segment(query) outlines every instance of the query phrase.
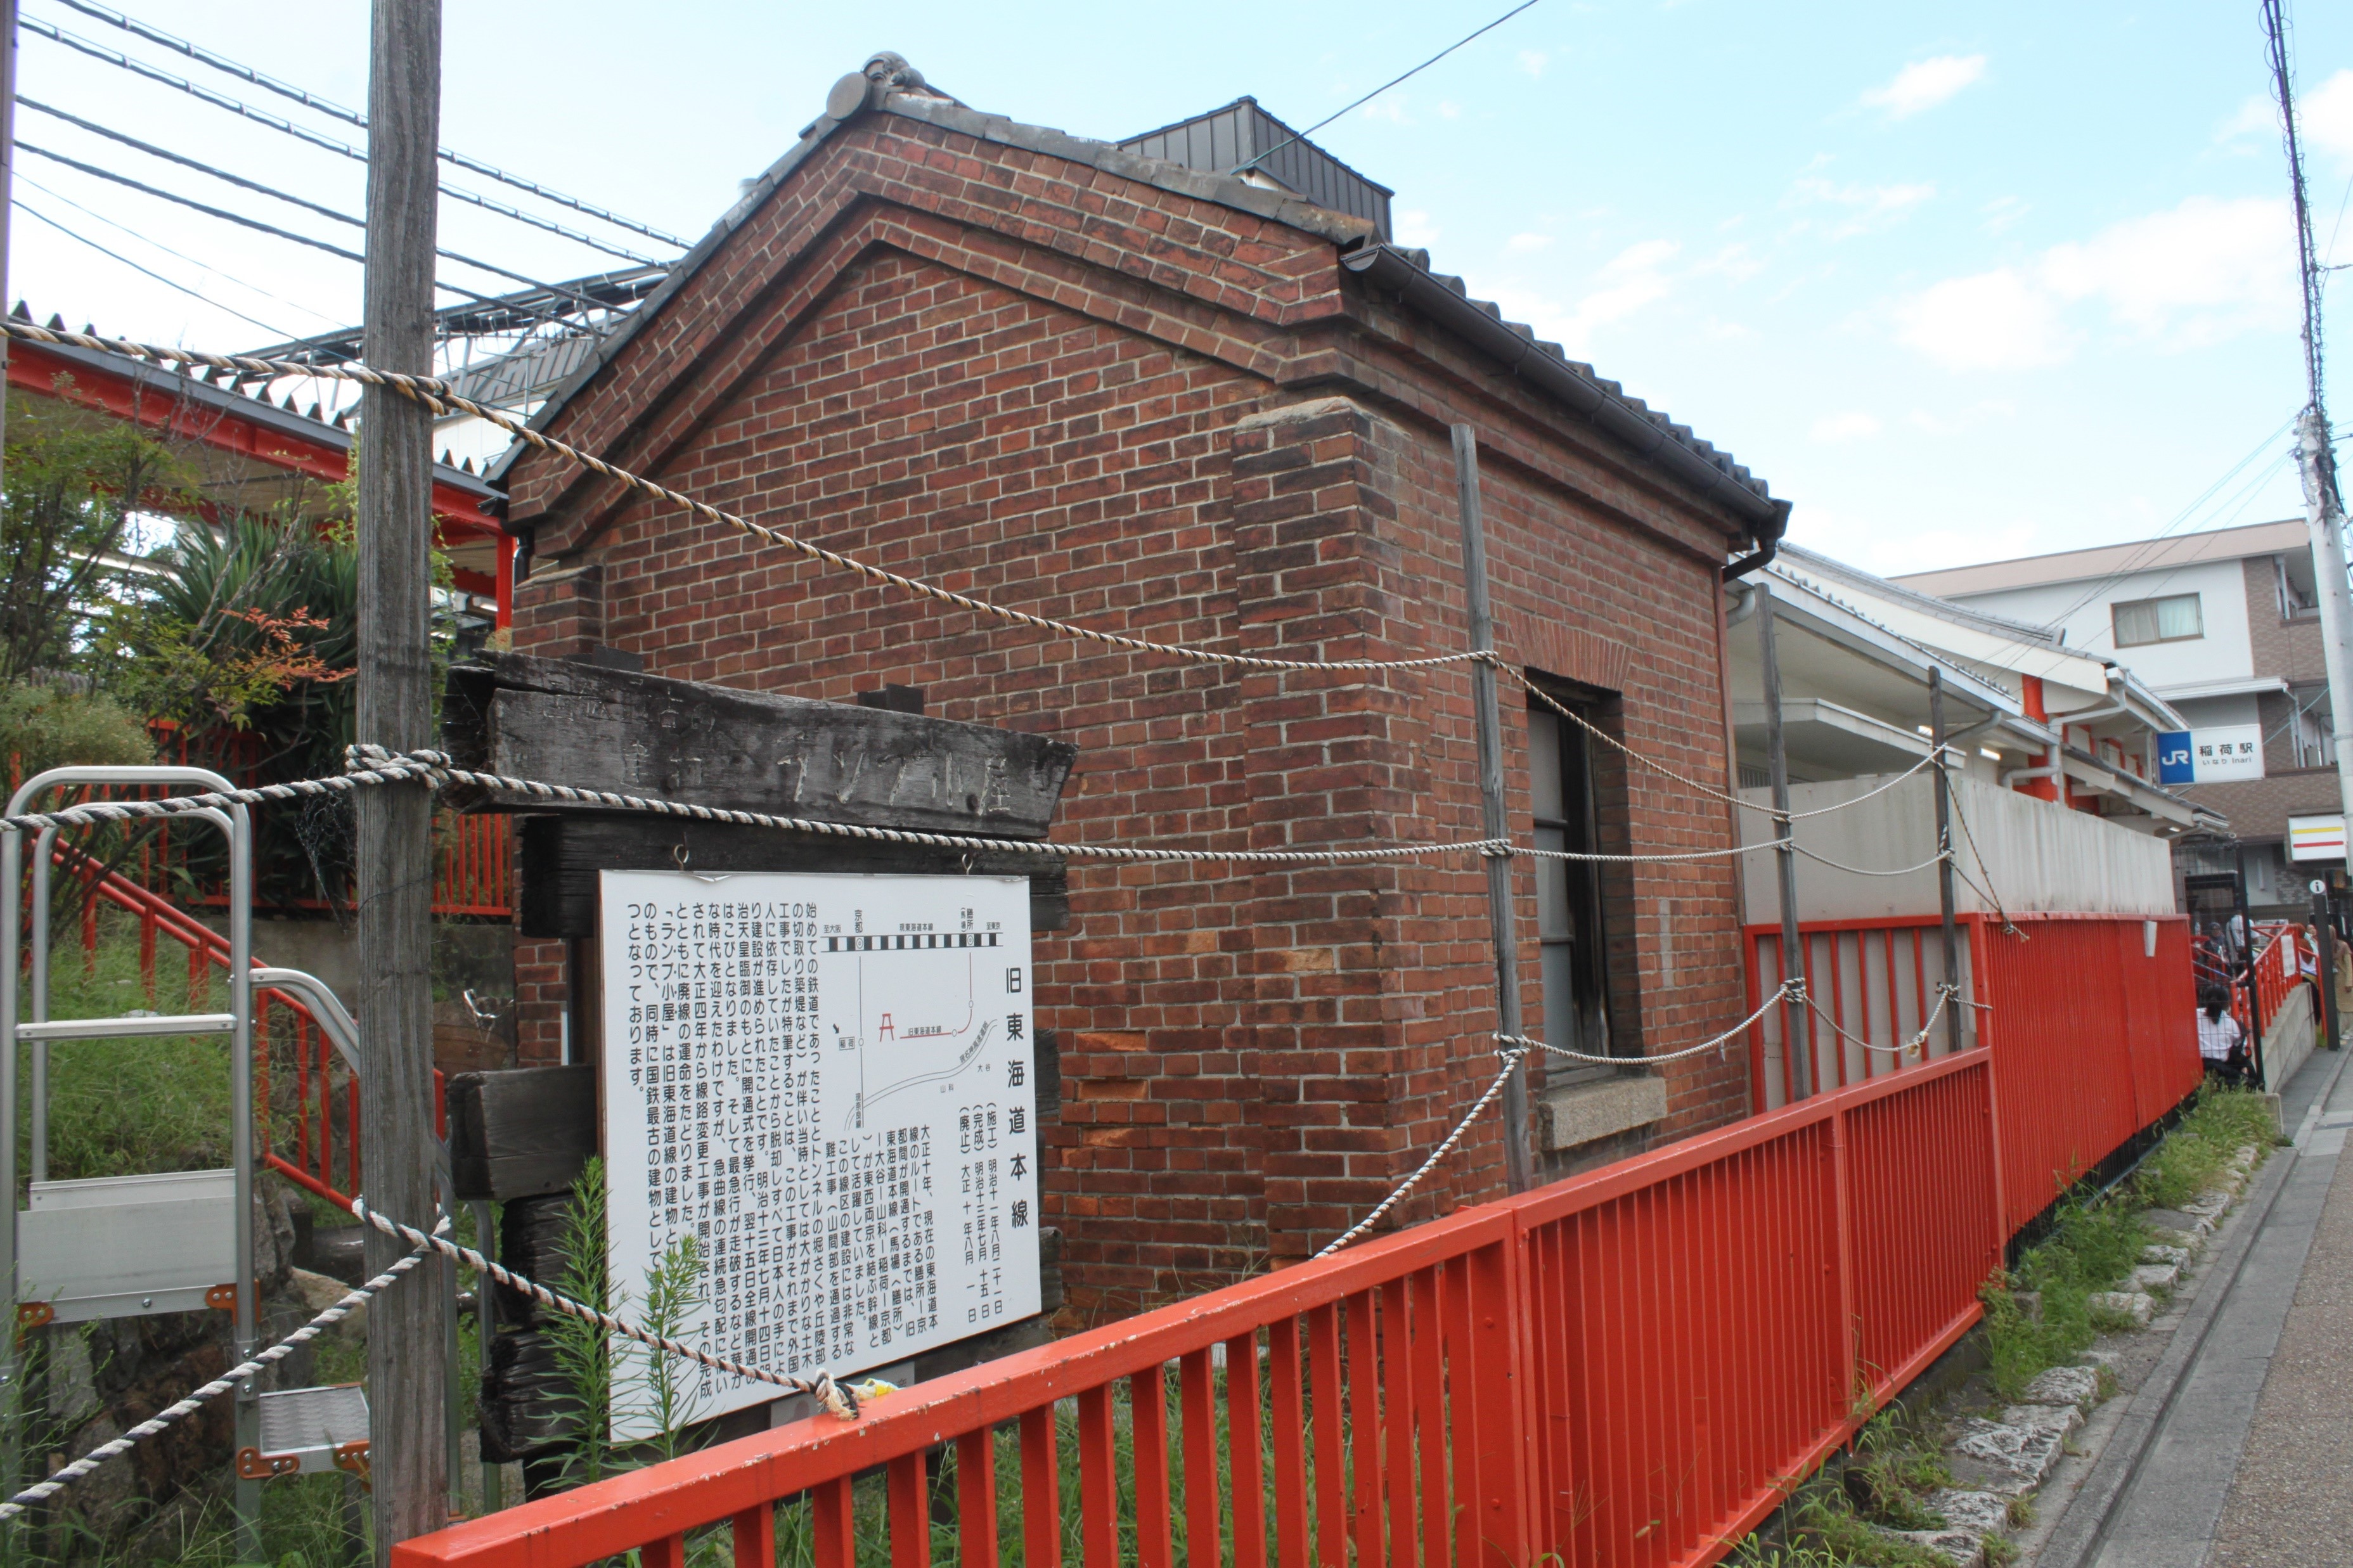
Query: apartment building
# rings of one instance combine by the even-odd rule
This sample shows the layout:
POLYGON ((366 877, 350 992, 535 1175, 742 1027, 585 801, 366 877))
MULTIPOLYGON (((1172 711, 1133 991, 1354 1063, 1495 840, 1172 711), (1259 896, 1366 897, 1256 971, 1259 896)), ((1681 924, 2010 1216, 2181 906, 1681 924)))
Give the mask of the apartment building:
POLYGON ((2065 647, 2114 659, 2132 671, 2180 715, 2185 728, 2158 737, 2158 779, 2228 820, 2228 830, 2184 835, 2176 844, 2176 870, 2187 881, 2236 875, 2243 863, 2246 901, 2257 915, 2294 913, 2308 907, 2307 882, 2321 874, 2343 889, 2342 853, 2324 847, 2341 840, 2338 781, 2329 751, 2330 722, 2311 557, 2302 521, 2284 521, 1907 575, 1895 581, 1915 590, 2049 629, 2065 647))

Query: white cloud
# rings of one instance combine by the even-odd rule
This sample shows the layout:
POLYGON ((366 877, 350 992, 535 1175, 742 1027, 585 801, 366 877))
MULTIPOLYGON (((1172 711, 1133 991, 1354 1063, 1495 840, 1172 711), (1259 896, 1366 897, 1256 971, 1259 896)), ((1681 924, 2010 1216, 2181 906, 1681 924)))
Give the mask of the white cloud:
POLYGON ((2064 299, 2105 301, 2116 320, 2137 335, 2179 349, 2216 342, 2247 330, 2292 326, 2298 301, 2294 269, 2291 221, 2284 203, 2274 199, 2189 197, 2173 210, 2115 224, 2088 241, 2061 245, 2047 252, 2040 269, 2046 287, 2064 299))
POLYGON ((1677 243, 1662 239, 1641 242, 1626 248, 1598 270, 1593 288, 1569 305, 1545 295, 1520 289, 1498 289, 1495 296, 1506 317, 1531 322, 1541 338, 1558 341, 1572 353, 1584 357, 1599 330, 1625 320, 1672 293, 1672 279, 1666 268, 1681 249, 1677 243))
POLYGON ((2256 94, 2244 100, 2236 111, 2218 128, 2214 138, 2217 142, 2232 142, 2260 134, 2275 138, 2280 133, 2276 101, 2267 94, 2256 94))
POLYGON ((1513 235, 1504 244, 1505 256, 1520 256, 1531 254, 1546 249, 1554 243, 1554 237, 1532 232, 1513 235))
POLYGON ((1409 126, 1415 123, 1402 98, 1384 98, 1366 105, 1360 112, 1366 119, 1385 120, 1398 125, 1409 126))
POLYGON ((1419 209, 1409 209, 1396 212, 1393 220, 1393 232, 1398 244, 1410 247, 1428 247, 1436 244, 1442 231, 1427 212, 1419 209))
POLYGON ((1523 49, 1518 51, 1516 58, 1520 69, 1531 78, 1540 78, 1549 61, 1548 52, 1538 50, 1523 49))
POLYGON ((1692 271, 1695 274, 1710 274, 1723 276, 1735 284, 1743 283, 1762 270, 1764 264, 1746 243, 1736 242, 1720 248, 1716 253, 1694 266, 1692 271))
POLYGON ((1461 113, 1460 105, 1450 100, 1441 100, 1437 106, 1437 111, 1441 119, 1451 120, 1458 118, 1461 113))
POLYGON ((1948 368, 1972 370, 2026 369, 2060 363, 2072 356, 2086 336, 2069 307, 2104 307, 2109 321, 2131 338, 2168 352, 2206 345, 2251 331, 2292 329, 2296 305, 2291 232, 2284 201, 2263 198, 2223 199, 2191 197, 2171 209, 2112 225, 2086 240, 2055 246, 2031 262, 1941 281, 1900 304, 1894 314, 1899 340, 1948 368))
POLYGON ((1865 106, 1883 110, 1891 119, 1903 119, 1942 104, 1983 78, 1988 59, 1984 55, 1949 56, 1936 57, 1906 65, 1886 85, 1864 91, 1860 101, 1865 106))
POLYGON ((1882 422, 1873 415, 1861 411, 1847 411, 1825 416, 1814 421, 1810 431, 1812 439, 1825 443, 1841 443, 1872 437, 1879 434, 1883 428, 1882 422))
POLYGON ((2074 339, 2057 301, 2020 271, 2008 268, 1939 282, 1897 307, 1898 339, 1949 369, 2018 369, 2059 363, 2072 352, 2074 339))
POLYGON ((1890 226, 1936 194, 1933 184, 1906 183, 1885 185, 1841 184, 1817 176, 1800 177, 1792 187, 1791 200, 1794 205, 1822 204, 1848 208, 1852 216, 1830 227, 1829 237, 1835 241, 1890 226))
POLYGON ((2353 163, 2353 68, 2340 68, 2316 90, 2305 95, 2299 106, 2299 121, 2304 136, 2313 146, 2353 163))
POLYGON ((1982 226, 1987 232, 1998 234, 2005 231, 2021 220, 2031 210, 2030 204, 2013 195, 2003 195, 1983 205, 1978 210, 1984 220, 1982 226))

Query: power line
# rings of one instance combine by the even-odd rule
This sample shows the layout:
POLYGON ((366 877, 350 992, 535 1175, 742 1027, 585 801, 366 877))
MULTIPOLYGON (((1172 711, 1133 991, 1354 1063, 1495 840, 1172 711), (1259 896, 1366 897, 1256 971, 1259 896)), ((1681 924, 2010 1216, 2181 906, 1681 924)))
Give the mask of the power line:
MULTIPOLYGON (((1525 0, 1519 5, 1386 83, 1271 149, 1234 167, 1228 173, 1237 176, 1271 155, 1297 142, 1412 77, 1539 3, 1539 0, 1525 0)), ((67 4, 75 4, 77 0, 61 0, 67 4)))
MULTIPOLYGON (((79 0, 58 0, 70 9, 178 53, 203 65, 364 130, 367 117, 117 12, 79 0)), ((683 250, 686 241, 445 148, 438 149, 438 158, 575 211, 683 250)))
MULTIPOLYGON (((338 323, 340 319, 262 288, 179 250, 37 182, 20 169, 11 172, 15 180, 123 235, 234 285, 324 321, 338 323)), ((358 357, 355 347, 350 357, 358 357)))
MULTIPOLYGON (((325 252, 364 266, 364 255, 329 242, 205 203, 50 151, 19 139, 15 149, 68 166, 78 171, 196 211, 228 223, 325 252)), ((510 306, 512 302, 438 279, 435 287, 480 303, 510 306)), ((547 324, 568 325, 562 317, 528 304, 514 307, 538 316, 547 324)), ((449 258, 512 277, 517 276, 488 264, 439 252, 449 258)), ((528 279, 518 279, 538 289, 549 287, 528 279)), ((341 216, 330 209, 319 208, 332 216, 341 216)))
MULTIPOLYGON (((353 227, 364 229, 364 220, 330 207, 20 96, 19 103, 144 153, 184 166, 236 186, 284 202, 353 227)), ((603 308, 601 302, 565 285, 543 283, 529 276, 445 248, 438 248, 436 253, 445 258, 488 271, 552 294, 566 296, 590 309, 603 308)), ((88 165, 75 165, 102 177, 115 178, 88 165)), ((38 155, 57 159, 59 155, 29 146, 38 155)))
MULTIPOLYGON (((364 164, 368 161, 365 151, 312 131, 58 29, 32 17, 21 17, 19 25, 37 35, 158 84, 172 87, 217 109, 364 164)), ((440 194, 639 265, 659 266, 664 263, 444 182, 438 186, 440 194)))
POLYGON ((198 291, 146 267, 77 232, 17 198, 11 196, 11 205, 69 238, 148 278, 215 309, 219 310, 268 331, 278 331, 282 330, 207 297, 198 291))

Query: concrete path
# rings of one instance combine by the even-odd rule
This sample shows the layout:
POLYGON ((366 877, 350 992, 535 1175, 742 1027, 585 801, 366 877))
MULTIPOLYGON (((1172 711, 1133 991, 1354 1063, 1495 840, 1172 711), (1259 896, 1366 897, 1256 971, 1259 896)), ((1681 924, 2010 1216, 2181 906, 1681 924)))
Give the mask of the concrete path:
POLYGON ((2287 1088, 2287 1121, 2298 1130, 2296 1148, 2274 1156, 2292 1163, 2235 1279, 2210 1282, 2227 1293, 2100 1535, 2096 1568, 2293 1568, 2306 1563, 2340 1568, 2353 1558, 2353 1162, 2338 1158, 2353 1117, 2353 1073, 2340 1072, 2347 1057, 2324 1051, 2311 1058, 2287 1088))
POLYGON ((2353 1562, 2353 1161, 2339 1158, 2353 1115, 2342 1085, 2327 1110, 2316 1120, 2303 1159, 2335 1158, 2336 1173, 2244 1445, 2242 1460, 2218 1527, 2210 1563, 2216 1568, 2315 1568, 2353 1562))

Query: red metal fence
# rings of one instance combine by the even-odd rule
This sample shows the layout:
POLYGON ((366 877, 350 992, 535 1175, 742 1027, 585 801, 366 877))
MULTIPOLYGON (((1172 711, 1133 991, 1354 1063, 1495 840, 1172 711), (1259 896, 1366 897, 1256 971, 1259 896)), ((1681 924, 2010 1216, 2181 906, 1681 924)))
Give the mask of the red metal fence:
MULTIPOLYGON (((359 1084, 309 1008, 296 995, 259 987, 255 991, 253 1039, 259 1147, 270 1168, 345 1208, 361 1184, 359 1084), (273 1068, 291 1068, 291 1094, 281 1079, 273 1091, 273 1068)), ((52 851, 58 870, 88 885, 79 929, 85 955, 94 960, 99 940, 99 907, 102 903, 126 912, 138 922, 142 977, 149 1003, 154 1002, 159 948, 165 941, 185 952, 190 1011, 200 1010, 214 971, 229 967, 228 939, 159 895, 59 844, 52 851)), ((435 1070, 436 1130, 446 1137, 443 1073, 435 1070)))
POLYGON ((893 1564, 928 1563, 937 1529, 972 1568, 999 1562, 1003 1531, 1031 1568, 1064 1562, 1165 1563, 1527 1563, 1550 1552, 1572 1568, 1660 1568, 1715 1561, 1883 1400, 1970 1327, 2004 1237, 1992 1132, 1992 1061, 1974 1051, 1850 1087, 1610 1167, 892 1395, 852 1424, 820 1416, 398 1545, 403 1565, 584 1564, 641 1549, 645 1564, 681 1565, 690 1531, 731 1527, 737 1563, 769 1568, 780 1501, 807 1494, 818 1564, 851 1568, 859 1535, 886 1534, 893 1564), (881 1466, 888 1496, 860 1515, 851 1478, 881 1466), (1059 1448, 1075 1441, 1079 1500, 1066 1517, 1059 1448), (955 1455, 953 1481, 929 1482, 925 1456, 944 1447, 955 1455))

